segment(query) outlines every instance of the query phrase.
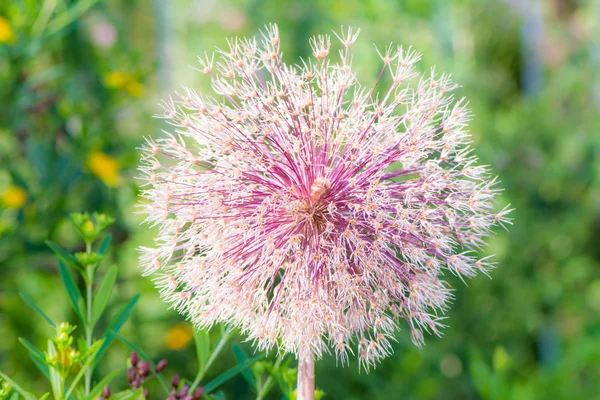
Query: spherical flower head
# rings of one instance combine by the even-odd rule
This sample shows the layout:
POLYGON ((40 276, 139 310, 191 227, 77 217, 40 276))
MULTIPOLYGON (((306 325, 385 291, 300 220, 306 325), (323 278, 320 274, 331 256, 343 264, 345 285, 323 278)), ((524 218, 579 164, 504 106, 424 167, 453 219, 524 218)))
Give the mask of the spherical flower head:
POLYGON ((356 79, 349 50, 359 33, 349 28, 337 36, 341 43, 338 61, 331 60, 330 37, 320 35, 311 41, 314 58, 293 67, 283 63, 277 26, 268 26, 260 39, 230 39, 228 49, 219 50, 219 62, 208 56, 200 59, 200 71, 209 76, 216 96, 204 96, 188 88, 166 103, 163 116, 176 128, 160 140, 147 140, 141 169, 145 183, 143 209, 148 221, 160 229, 154 248, 143 248, 141 258, 146 274, 153 274, 162 296, 200 328, 223 322, 239 327, 260 350, 276 347, 279 351, 318 356, 333 350, 343 363, 354 353, 366 369, 392 352, 391 342, 400 321, 405 320, 417 345, 423 344, 423 331, 440 334, 442 314, 452 296, 448 285, 441 279, 445 269, 461 277, 470 277, 491 267, 490 262, 475 256, 494 225, 507 222, 507 208, 496 214, 492 205, 498 190, 486 167, 479 166, 468 145, 470 140, 465 128, 470 115, 463 101, 455 102, 449 93, 456 87, 448 75, 418 74, 414 68, 420 57, 416 52, 391 45, 380 53, 383 65, 375 86, 366 89, 356 79), (382 89, 378 86, 385 73, 390 86, 382 89))

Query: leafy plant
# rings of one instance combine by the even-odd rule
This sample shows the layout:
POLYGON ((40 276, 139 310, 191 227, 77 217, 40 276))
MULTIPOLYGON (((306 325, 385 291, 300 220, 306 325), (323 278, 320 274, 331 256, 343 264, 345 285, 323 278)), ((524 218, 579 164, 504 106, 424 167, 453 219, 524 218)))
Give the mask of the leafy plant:
MULTIPOLYGON (((34 300, 22 294, 23 301, 31 307, 39 317, 54 329, 54 335, 48 339, 46 348, 43 352, 25 338, 19 338, 20 343, 28 350, 30 358, 49 383, 51 391, 41 397, 47 397, 51 394, 55 400, 71 399, 92 400, 100 397, 120 400, 127 399, 149 398, 149 389, 143 385, 154 379, 158 380, 168 398, 211 399, 223 383, 240 373, 247 377, 253 364, 265 356, 261 354, 253 357, 241 356, 242 348, 234 344, 234 351, 238 357, 238 364, 204 383, 203 378, 232 337, 232 333, 226 326, 221 326, 219 340, 212 347, 209 332, 199 331, 195 334, 198 362, 198 372, 194 380, 182 379, 178 375, 174 375, 169 386, 163 374, 168 362, 164 359, 154 364, 145 352, 118 332, 129 318, 139 298, 135 296, 120 308, 105 329, 99 329, 98 322, 105 312, 117 280, 118 268, 114 265, 101 269, 102 262, 106 259, 111 239, 110 233, 102 237, 104 231, 114 222, 113 218, 103 214, 76 213, 71 215, 71 223, 85 244, 85 251, 71 254, 52 242, 46 242, 57 257, 61 281, 81 329, 69 322, 56 323, 34 300), (115 338, 133 350, 128 361, 127 382, 130 387, 113 394, 109 386, 123 371, 115 370, 98 380, 94 380, 94 370, 115 338), (83 292, 77 282, 82 282, 83 292), (101 279, 95 279, 102 273, 101 279)), ((3 380, 0 393, 2 399, 15 395, 32 400, 38 398, 0 371, 0 376, 3 380)))

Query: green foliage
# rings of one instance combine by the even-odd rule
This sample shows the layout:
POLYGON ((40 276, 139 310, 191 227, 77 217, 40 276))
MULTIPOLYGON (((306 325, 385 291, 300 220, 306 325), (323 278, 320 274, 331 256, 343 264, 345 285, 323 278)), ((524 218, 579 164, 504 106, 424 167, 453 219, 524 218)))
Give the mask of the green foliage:
MULTIPOLYGON (((48 380, 54 398, 58 400, 75 398, 90 400, 105 396, 104 392, 110 383, 119 375, 120 371, 112 371, 92 386, 94 370, 113 341, 117 339, 125 344, 134 352, 128 374, 136 374, 135 379, 129 378, 130 388, 110 395, 110 398, 125 399, 148 398, 148 389, 139 385, 157 378, 168 396, 170 390, 162 374, 167 360, 160 361, 160 365, 150 362, 147 354, 139 347, 118 333, 129 318, 140 296, 136 295, 117 312, 98 339, 95 328, 110 301, 117 279, 118 269, 114 264, 105 271, 101 283, 95 288, 94 279, 102 257, 92 257, 98 254, 93 251, 94 244, 99 238, 99 234, 115 221, 101 214, 94 214, 93 219, 84 214, 74 214, 70 217, 74 227, 86 245, 86 252, 73 256, 52 242, 48 242, 49 248, 57 255, 61 280, 75 313, 83 327, 81 338, 73 337, 78 328, 68 322, 55 323, 29 296, 21 295, 24 301, 31 307, 50 325, 55 328, 55 333, 47 342, 47 349, 43 352, 23 337, 18 339, 29 353, 30 358, 48 380), (78 286, 77 281, 70 268, 75 269, 85 284, 85 297, 78 286), (141 354, 142 360, 137 360, 141 354)), ((253 378, 250 369, 255 362, 265 357, 261 354, 250 358, 239 345, 234 344, 233 350, 238 358, 238 363, 201 386, 204 377, 231 337, 232 332, 222 325, 219 339, 213 349, 209 333, 201 331, 195 334, 198 359, 198 372, 193 382, 186 387, 192 394, 198 389, 207 398, 225 383, 240 373, 249 379, 253 378)), ((3 380, 0 395, 7 398, 13 390, 27 399, 35 399, 34 395, 26 391, 9 377, 0 373, 3 380)), ((109 241, 103 240, 100 245, 102 255, 106 253, 109 241)), ((182 385, 173 385, 175 390, 184 390, 182 385)))
POLYGON ((7 398, 9 394, 13 391, 17 393, 22 396, 26 400, 34 400, 37 398, 32 394, 25 390, 4 373, 0 372, 0 379, 4 380, 0 383, 2 384, 0 393, 7 398))

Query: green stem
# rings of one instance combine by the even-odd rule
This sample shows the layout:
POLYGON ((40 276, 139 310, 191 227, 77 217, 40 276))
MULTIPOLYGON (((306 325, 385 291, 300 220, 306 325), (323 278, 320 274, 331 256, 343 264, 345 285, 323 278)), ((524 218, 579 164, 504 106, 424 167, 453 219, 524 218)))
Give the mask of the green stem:
MULTIPOLYGON (((91 347, 93 339, 92 306, 93 297, 92 296, 92 290, 94 274, 93 266, 88 265, 86 271, 87 276, 86 283, 86 305, 87 311, 85 329, 85 333, 86 345, 88 349, 91 347)), ((93 368, 91 364, 85 373, 85 395, 88 396, 91 390, 92 370, 93 368)), ((86 253, 91 255, 92 249, 91 243, 86 243, 86 253)))
POLYGON ((190 393, 193 393, 199 384, 201 380, 225 345, 228 340, 230 335, 230 331, 225 330, 207 362, 203 370, 199 370, 197 375, 189 390, 190 393))
POLYGON ((32 32, 35 37, 40 36, 44 30, 51 16, 55 9, 57 4, 57 0, 46 0, 43 4, 40 12, 33 25, 32 32))
POLYGON ((60 396, 58 399, 61 400, 65 398, 64 393, 65 395, 65 377, 63 373, 61 372, 59 372, 60 376, 60 380, 58 392, 59 392, 60 396))
MULTIPOLYGON (((259 388, 256 400, 263 400, 264 397, 268 392, 270 388, 271 383, 273 379, 272 375, 269 375, 264 384, 259 388)), ((284 354, 280 354, 282 355, 279 355, 274 365, 274 370, 278 369, 284 358, 284 354)))
POLYGON ((83 0, 76 3, 72 6, 49 22, 48 27, 48 33, 49 35, 57 32, 72 22, 76 20, 84 14, 91 7, 99 1, 97 0, 83 0))

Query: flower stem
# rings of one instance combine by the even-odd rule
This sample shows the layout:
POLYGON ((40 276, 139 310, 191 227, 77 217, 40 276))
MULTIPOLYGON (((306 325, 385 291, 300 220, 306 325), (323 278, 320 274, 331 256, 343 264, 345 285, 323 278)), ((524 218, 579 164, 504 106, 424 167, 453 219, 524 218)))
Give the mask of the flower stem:
POLYGON ((298 373, 297 394, 297 400, 314 400, 315 383, 314 364, 314 357, 312 353, 304 354, 299 355, 298 373))
MULTIPOLYGON (((266 395, 270 389, 273 380, 273 376, 271 374, 265 381, 263 385, 262 383, 259 387, 256 400, 263 400, 263 399, 266 395)), ((284 358, 284 354, 280 354, 277 359, 274 365, 274 369, 277 370, 282 362, 284 358)))
MULTIPOLYGON (((86 344, 87 348, 91 347, 93 338, 92 311, 92 290, 94 274, 93 266, 88 265, 86 271, 87 279, 85 279, 86 285, 86 306, 87 311, 86 313, 85 334, 86 344)), ((91 364, 85 373, 85 396, 89 395, 91 389, 92 371, 92 366, 91 364)), ((86 243, 86 251, 89 255, 92 251, 91 243, 86 243)))
POLYGON ((220 339, 213 351, 206 364, 203 369, 200 369, 197 374, 194 381, 190 387, 189 392, 193 392, 199 385, 201 380, 204 376, 206 372, 215 360, 227 342, 229 338, 231 332, 228 330, 224 330, 220 339))

